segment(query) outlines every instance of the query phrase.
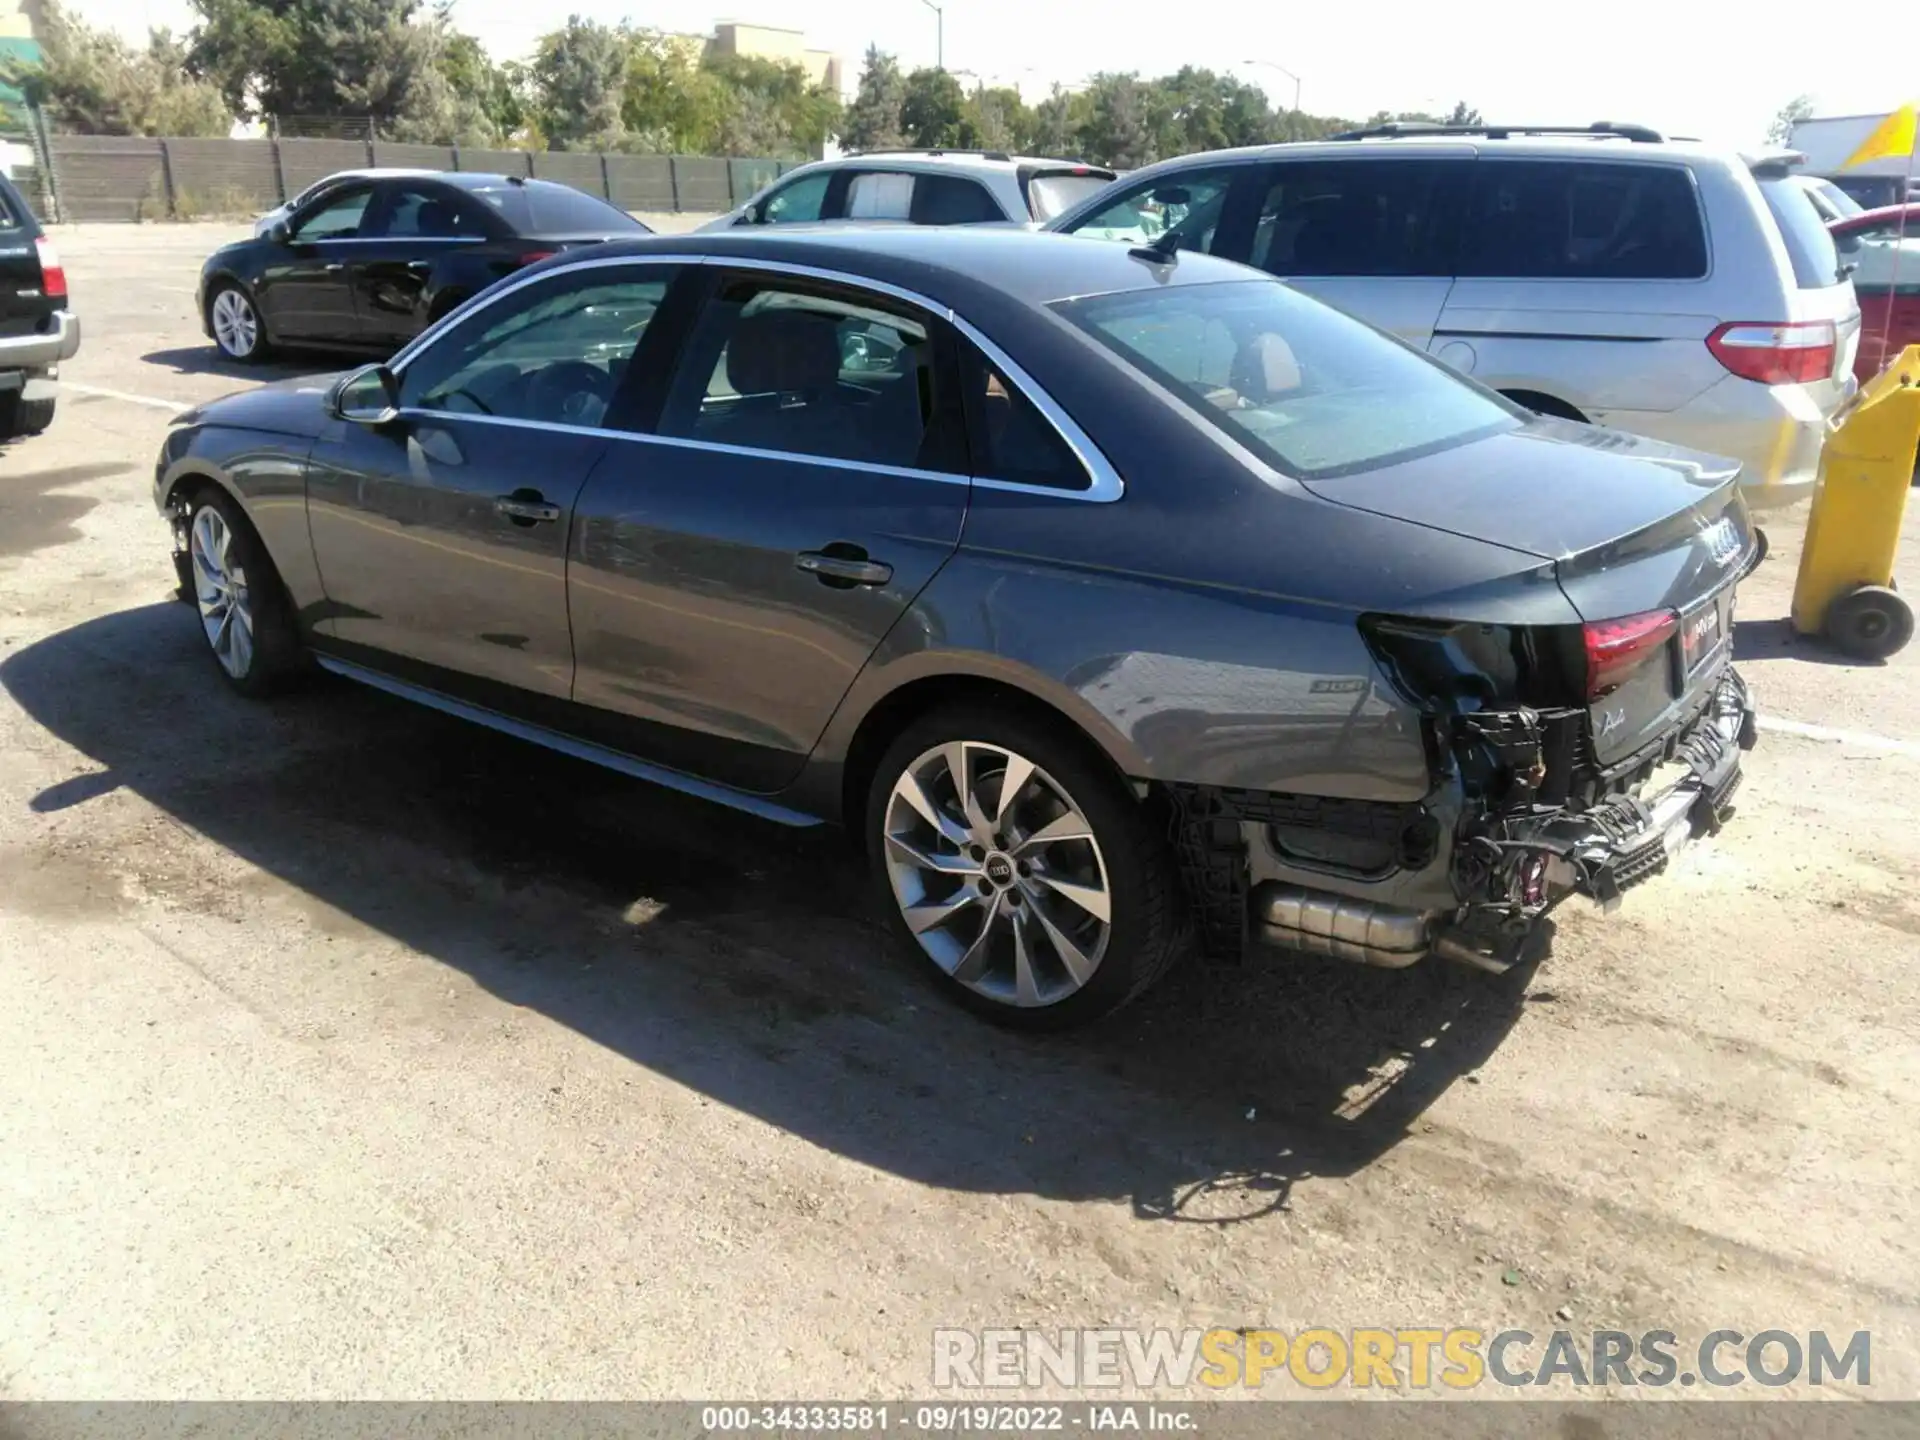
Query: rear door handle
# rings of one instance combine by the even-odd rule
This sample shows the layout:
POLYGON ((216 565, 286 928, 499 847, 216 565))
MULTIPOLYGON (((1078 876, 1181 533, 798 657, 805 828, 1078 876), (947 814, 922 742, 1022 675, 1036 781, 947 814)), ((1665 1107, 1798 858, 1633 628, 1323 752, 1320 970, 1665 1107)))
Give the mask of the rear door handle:
POLYGON ((421 259, 406 262, 406 269, 412 272, 424 274, 431 269, 432 261, 421 259))
POLYGON ((841 547, 842 554, 829 551, 802 552, 795 559, 796 568, 812 574, 823 583, 841 588, 858 585, 871 586, 885 585, 891 580, 893 572, 889 564, 870 559, 859 547, 841 547))
POLYGON ((340 272, 345 268, 344 264, 340 262, 333 262, 325 264, 324 268, 325 272, 330 273, 340 272))
POLYGON ((495 498, 494 510, 518 525, 528 526, 538 523, 550 523, 560 520, 562 511, 560 506, 546 501, 537 492, 517 491, 512 494, 495 498))

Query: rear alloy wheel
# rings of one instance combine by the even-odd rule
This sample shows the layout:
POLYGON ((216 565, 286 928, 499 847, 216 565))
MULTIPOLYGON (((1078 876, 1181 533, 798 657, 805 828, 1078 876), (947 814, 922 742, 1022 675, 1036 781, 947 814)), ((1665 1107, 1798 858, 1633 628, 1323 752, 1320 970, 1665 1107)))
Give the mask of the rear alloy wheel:
POLYGON ((1834 646, 1852 658, 1871 661, 1884 660, 1899 652, 1911 641, 1916 623, 1912 607, 1903 596, 1888 587, 1862 586, 1835 600, 1829 607, 1824 624, 1825 635, 1834 646))
POLYGON ((248 295, 236 286, 227 283, 215 291, 208 304, 208 316, 216 345, 226 357, 242 363, 253 363, 265 358, 268 347, 258 313, 248 295))
POLYGON ((1172 859, 1126 788, 1043 725, 986 713, 949 713, 918 722, 896 742, 879 768, 868 808, 875 870, 896 924, 961 1002, 1002 1022, 1032 1028, 1063 1028, 1109 1013, 1158 979, 1178 952, 1181 936, 1172 859))
POLYGON ((272 692, 299 666, 300 642, 276 571, 236 504, 217 491, 206 491, 195 501, 188 526, 188 560, 196 607, 211 654, 229 683, 243 694, 256 698, 272 692))

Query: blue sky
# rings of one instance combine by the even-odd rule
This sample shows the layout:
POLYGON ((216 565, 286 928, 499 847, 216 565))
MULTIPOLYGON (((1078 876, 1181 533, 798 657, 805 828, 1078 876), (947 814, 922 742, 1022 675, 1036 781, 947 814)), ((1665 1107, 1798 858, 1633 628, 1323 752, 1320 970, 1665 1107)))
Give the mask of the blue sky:
MULTIPOLYGON (((1796 93, 1811 93, 1821 115, 1883 111, 1920 95, 1910 46, 1839 40, 1818 46, 1793 42, 1788 25, 1768 23, 1761 9, 1697 0, 1613 0, 1605 6, 1549 6, 1537 0, 1475 0, 1441 7, 1428 0, 1374 0, 1368 6, 1090 5, 1081 0, 945 0, 946 65, 1034 92, 1102 70, 1160 73, 1187 63, 1240 73, 1290 103, 1294 82, 1272 69, 1245 63, 1260 58, 1300 75, 1305 109, 1358 117, 1377 109, 1434 109, 1464 98, 1489 117, 1530 124, 1630 120, 1733 145, 1757 146, 1773 113, 1796 93)), ((699 0, 658 0, 640 7, 614 0, 575 0, 563 7, 532 6, 510 0, 456 0, 455 19, 502 57, 520 54, 570 10, 601 20, 700 33, 727 19, 805 29, 810 43, 846 55, 850 85, 868 42, 895 52, 908 67, 935 61, 935 14, 920 0, 768 0, 758 8, 719 10, 699 0)), ((192 15, 184 0, 68 0, 80 14, 138 36, 151 23, 187 29, 192 15)))

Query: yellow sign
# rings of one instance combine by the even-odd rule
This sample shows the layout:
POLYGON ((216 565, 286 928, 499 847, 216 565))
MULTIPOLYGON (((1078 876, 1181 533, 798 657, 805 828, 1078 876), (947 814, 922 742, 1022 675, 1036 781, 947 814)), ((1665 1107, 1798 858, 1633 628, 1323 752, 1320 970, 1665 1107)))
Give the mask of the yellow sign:
POLYGON ((1910 103, 1890 113, 1844 163, 1843 169, 1887 158, 1912 158, 1916 142, 1916 106, 1910 103))

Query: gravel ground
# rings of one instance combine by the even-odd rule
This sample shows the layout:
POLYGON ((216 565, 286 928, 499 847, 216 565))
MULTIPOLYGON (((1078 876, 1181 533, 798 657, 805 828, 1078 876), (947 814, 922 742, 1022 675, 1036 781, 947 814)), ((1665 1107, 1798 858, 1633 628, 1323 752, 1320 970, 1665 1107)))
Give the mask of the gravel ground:
POLYGON ((217 363, 190 310, 197 263, 230 227, 94 227, 58 232, 87 335, 52 430, 0 452, 0 1355, 0 1392, 15 1398, 903 1396, 928 1393, 936 1326, 1351 1326, 1872 1332, 1872 1395, 1920 1398, 1920 1263, 1912 1222, 1920 1020, 1920 648, 1880 668, 1843 665, 1786 637, 1785 617, 1804 513, 1770 517, 1775 555, 1743 590, 1737 648, 1769 721, 1733 823, 1610 916, 1570 905, 1538 971, 1495 981, 1431 965, 1394 975, 1299 961, 1186 971, 1109 1026, 1067 1039, 1012 1039, 953 1012, 888 947, 859 877, 830 838, 775 830, 337 683, 258 707, 224 691, 172 583, 148 483, 167 411, 256 381, 217 363))

